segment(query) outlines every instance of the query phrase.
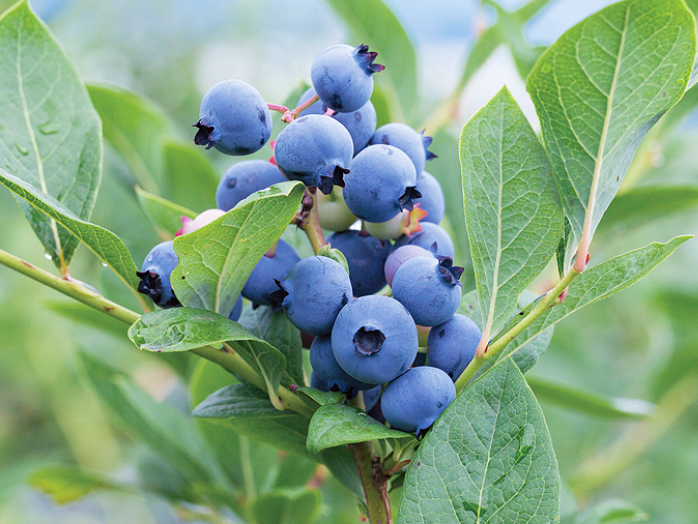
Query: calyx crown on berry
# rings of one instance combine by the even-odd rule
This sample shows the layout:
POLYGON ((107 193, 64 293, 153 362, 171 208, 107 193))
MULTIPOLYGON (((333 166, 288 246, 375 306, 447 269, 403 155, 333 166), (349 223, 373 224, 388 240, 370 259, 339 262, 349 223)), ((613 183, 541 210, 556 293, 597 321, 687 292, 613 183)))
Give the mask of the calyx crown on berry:
POLYGON ((144 272, 137 271, 136 274, 141 280, 139 283, 137 291, 148 296, 157 304, 164 308, 177 307, 181 305, 178 299, 173 295, 165 304, 159 304, 162 296, 162 281, 160 275, 156 272, 152 270, 142 271, 144 272))
POLYGON ((355 50, 357 57, 363 64, 368 74, 371 74, 382 71, 386 68, 384 65, 374 63, 378 53, 376 52, 369 52, 369 46, 365 44, 361 44, 355 48, 355 50))
POLYGON ((424 135, 425 130, 421 130, 420 134, 425 151, 426 159, 427 161, 432 160, 439 157, 436 154, 428 150, 429 147, 433 141, 433 137, 424 135))
POLYGON ((438 271, 446 282, 452 285, 456 285, 462 287, 462 283, 459 281, 461 276, 464 271, 463 267, 453 265, 453 259, 449 256, 436 256, 439 262, 438 267, 438 271))
POLYGON ((414 208, 414 204, 413 200, 417 199, 422 197, 422 195, 416 188, 416 186, 411 186, 406 188, 405 192, 400 196, 398 200, 401 210, 407 209, 408 211, 412 211, 414 208))

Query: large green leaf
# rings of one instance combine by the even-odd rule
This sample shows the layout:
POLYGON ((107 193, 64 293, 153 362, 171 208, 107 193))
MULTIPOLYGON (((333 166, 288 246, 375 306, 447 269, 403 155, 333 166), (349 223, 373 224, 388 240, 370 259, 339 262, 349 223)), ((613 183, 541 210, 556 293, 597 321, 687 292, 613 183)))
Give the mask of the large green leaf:
POLYGON ((117 491, 136 494, 133 489, 125 485, 119 484, 99 475, 82 471, 74 467, 62 466, 56 466, 41 469, 33 472, 29 480, 30 485, 47 495, 57 504, 66 504, 77 500, 94 491, 101 490, 117 491))
POLYGON ((398 524, 435 523, 547 524, 559 520, 560 476, 549 433, 540 407, 517 366, 508 358, 493 368, 460 394, 437 421, 421 445, 407 470, 399 509, 398 524))
POLYGON ((200 148, 193 143, 170 139, 164 142, 165 175, 167 186, 164 193, 169 199, 178 204, 199 212, 216 207, 216 192, 220 178, 200 148))
POLYGON ((528 376, 527 382, 539 400, 548 402, 572 410, 599 417, 624 419, 623 418, 637 419, 649 416, 654 412, 656 406, 649 402, 637 399, 607 397, 594 392, 585 390, 565 384, 558 383, 543 379, 528 376))
POLYGON ((263 377, 270 395, 274 395, 280 384, 282 374, 286 367, 286 359, 282 353, 264 340, 259 339, 239 324, 211 311, 192 308, 181 307, 161 310, 145 314, 132 325, 128 333, 131 340, 142 350, 161 352, 171 352, 184 351, 210 345, 214 346, 227 342, 254 369, 263 377))
POLYGON ((137 187, 136 194, 140 205, 143 211, 155 226, 172 237, 174 237, 177 231, 183 227, 182 217, 194 218, 197 216, 195 212, 171 202, 137 187))
POLYGON ((0 168, 0 182, 19 197, 30 204, 36 211, 46 215, 65 228, 70 234, 83 243, 105 264, 140 298, 136 291, 140 280, 136 274, 137 269, 130 253, 119 237, 110 231, 97 225, 84 221, 75 215, 61 203, 52 197, 37 190, 30 184, 6 172, 0 168))
POLYGON ((276 312, 269 306, 260 306, 256 308, 250 307, 245 308, 239 322, 252 333, 259 338, 267 342, 279 350, 286 358, 286 370, 294 383, 301 386, 306 385, 302 365, 302 343, 299 329, 291 324, 284 312, 280 311, 276 312))
POLYGON ((102 121, 105 139, 121 157, 132 172, 138 184, 151 193, 162 194, 164 173, 163 152, 163 144, 171 129, 170 122, 163 112, 138 95, 119 87, 103 84, 89 84, 87 88, 91 99, 102 121))
POLYGON ((388 99, 393 120, 404 120, 414 114, 417 103, 417 80, 416 53, 408 36, 395 16, 382 0, 355 0, 348 2, 341 0, 325 0, 337 12, 346 23, 349 30, 357 40, 356 45, 360 43, 368 44, 370 49, 379 53, 377 61, 386 66, 385 70, 374 75, 375 83, 391 93, 388 99))
POLYGON ((687 85, 696 50, 696 40, 693 18, 682 0, 627 0, 607 7, 581 22, 568 31, 543 54, 528 78, 527 88, 534 102, 541 124, 543 136, 560 192, 562 202, 576 238, 580 240, 585 221, 585 215, 589 213, 589 235, 593 234, 603 214, 617 191, 641 139, 658 119, 680 99, 687 85))
POLYGON ((595 506, 586 510, 578 515, 571 515, 562 519, 560 524, 619 524, 650 521, 650 516, 638 507, 628 502, 617 499, 611 499, 599 503, 595 506))
MULTIPOLYGON (((18 177, 37 190, 52 196, 81 220, 89 220, 101 179, 102 163, 101 126, 99 118, 75 69, 47 28, 30 9, 28 2, 24 1, 17 4, 0 18, 0 108, 0 167, 18 177)), ((54 221, 25 202, 20 202, 25 215, 56 266, 63 271, 67 268, 80 242, 54 221)))
POLYGON ((289 415, 278 410, 270 402, 268 396, 258 389, 241 383, 227 386, 213 393, 197 406, 192 413, 195 417, 210 418, 229 418, 250 416, 261 417, 276 417, 289 415))
POLYGON ((158 403, 151 397, 140 389, 127 377, 85 351, 79 351, 78 357, 82 370, 82 375, 93 388, 97 396, 123 429, 146 444, 179 470, 191 482, 206 480, 220 483, 223 487, 227 485, 227 481, 209 449, 197 431, 191 419, 168 405, 158 403))
POLYGON ((244 285, 257 262, 281 235, 292 219, 299 207, 304 188, 300 182, 284 182, 254 194, 241 202, 222 217, 202 228, 174 240, 174 248, 180 260, 171 277, 173 288, 181 303, 186 306, 211 310, 228 317, 244 285))
POLYGON ((465 125, 461 136, 460 149, 465 215, 481 310, 487 320, 483 332, 487 336, 504 326, 517 307, 519 295, 545 267, 555 252, 562 232, 563 218, 549 162, 543 149, 528 122, 508 90, 504 88, 465 125))
POLYGON ((309 451, 316 453, 327 448, 353 443, 385 438, 394 438, 398 439, 409 438, 414 439, 414 435, 400 431, 390 429, 376 421, 358 408, 341 404, 331 403, 321 406, 314 414, 309 424, 307 444, 309 451))
MULTIPOLYGON (((618 256, 586 270, 572 282, 562 303, 550 308, 534 321, 515 339, 521 348, 537 337, 545 330, 580 309, 610 296, 625 289, 641 279, 670 255, 680 245, 693 236, 678 236, 666 243, 654 242, 643 248, 618 256)), ((502 332, 507 331, 525 318, 532 306, 523 310, 524 315, 518 315, 502 332)))

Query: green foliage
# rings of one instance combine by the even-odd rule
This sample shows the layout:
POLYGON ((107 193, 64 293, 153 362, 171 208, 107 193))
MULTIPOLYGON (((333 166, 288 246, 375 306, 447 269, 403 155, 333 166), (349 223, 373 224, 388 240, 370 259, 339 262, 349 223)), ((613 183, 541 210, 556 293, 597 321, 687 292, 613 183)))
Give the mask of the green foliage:
POLYGON ((196 213, 190 210, 147 192, 137 187, 136 192, 139 203, 144 212, 154 225, 171 237, 174 237, 176 232, 182 227, 181 217, 196 218, 196 213))
POLYGON ((587 213, 591 214, 588 228, 592 234, 619 187, 641 140, 654 123, 681 98, 686 88, 696 52, 694 19, 681 0, 626 0, 606 8, 581 22, 567 32, 543 54, 528 78, 527 85, 540 119, 545 146, 551 161, 565 211, 577 241, 581 240, 587 213))
POLYGON ((32 486, 49 496, 58 504, 66 504, 75 501, 96 490, 107 490, 131 492, 131 490, 122 485, 116 484, 101 476, 84 472, 74 468, 58 466, 50 468, 45 468, 37 471, 32 474, 29 481, 32 486))
POLYGON ((515 524, 526 522, 543 523, 552 522, 559 518, 560 478, 551 440, 540 407, 517 366, 508 358, 493 368, 457 397, 436 422, 417 452, 406 475, 397 523, 483 522, 515 524))
POLYGON ((300 489, 279 489, 258 497, 252 506, 251 511, 257 524, 305 524, 314 522, 320 510, 321 498, 318 490, 300 489))
MULTIPOLYGON (((5 13, 0 20, 0 48, 4 49, 0 57, 0 98, 4 101, 0 110, 0 141, 3 150, 0 167, 24 181, 27 186, 51 196, 80 220, 89 221, 101 178, 102 158, 100 121, 74 68, 44 24, 34 14, 24 0, 5 13)), ((58 269, 64 270, 68 267, 79 243, 75 237, 28 203, 20 202, 26 217, 58 269)))

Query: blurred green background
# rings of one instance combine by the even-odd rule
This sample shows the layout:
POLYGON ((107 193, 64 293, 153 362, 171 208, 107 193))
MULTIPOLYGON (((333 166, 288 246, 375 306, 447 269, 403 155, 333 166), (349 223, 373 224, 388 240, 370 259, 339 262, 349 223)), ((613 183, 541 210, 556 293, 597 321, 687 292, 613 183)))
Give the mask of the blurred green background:
MULTIPOLYGON (((534 386, 542 381, 567 384, 605 397, 638 399, 657 404, 652 416, 639 420, 604 417, 560 405, 550 393, 541 397, 565 484, 562 515, 591 507, 608 499, 623 499, 641 508, 652 523, 688 523, 698 521, 698 241, 689 241, 641 283, 558 324, 550 347, 530 374, 534 386)), ((108 416, 76 369, 76 351, 80 348, 97 354, 129 375, 157 399, 186 407, 186 389, 165 358, 138 352, 125 337, 126 327, 105 319, 103 331, 67 318, 66 298, 0 266, 0 523, 163 523, 197 520, 191 507, 174 506, 160 497, 98 492, 63 507, 26 485, 29 474, 37 468, 53 464, 73 464, 127 483, 139 478, 150 452, 110 423, 108 416)), ((145 97, 170 118, 173 136, 190 141, 202 94, 210 85, 227 78, 239 78, 256 86, 268 102, 281 103, 309 77, 310 62, 319 51, 336 43, 358 43, 357 32, 332 6, 342 2, 261 0, 212 0, 204 4, 183 0, 140 2, 130 0, 38 0, 33 3, 86 80, 113 83, 145 97)), ((421 1, 385 1, 404 28, 416 52, 416 95, 411 105, 391 114, 417 128, 427 121, 427 134, 436 133, 432 149, 440 155, 427 168, 451 188, 451 208, 459 206, 458 132, 467 119, 506 83, 537 128, 522 78, 541 50, 572 24, 610 2, 551 1, 524 26, 495 40, 488 60, 458 88, 467 58, 486 28, 509 21, 505 13, 521 8, 525 1, 501 1, 502 12, 488 2, 450 0, 426 6, 421 1), (443 106, 450 109, 436 130, 433 118, 443 106), (450 95, 452 104, 440 105, 450 95)), ((698 114, 694 111, 698 98, 694 91, 653 130, 641 146, 618 199, 592 245, 592 264, 641 246, 698 230, 698 114)), ((106 145, 104 177, 92 221, 121 235, 138 264, 159 238, 132 196, 129 166, 106 145)), ((2 189, 0 199, 0 247, 53 272, 52 266, 10 194, 2 189)), ((109 296, 136 310, 135 302, 94 258, 81 248, 71 270, 74 277, 92 284, 109 296)), ((318 522, 359 521, 351 493, 329 480, 323 486, 324 506, 318 522)), ((233 161, 213 150, 206 153, 220 175, 233 161)), ((467 247, 460 236, 460 256, 467 257, 467 247)), ((214 202, 201 202, 198 211, 214 206, 214 202)), ((542 291, 549 282, 541 281, 536 291, 542 291)), ((1 11, 12 4, 1 0, 1 11)))

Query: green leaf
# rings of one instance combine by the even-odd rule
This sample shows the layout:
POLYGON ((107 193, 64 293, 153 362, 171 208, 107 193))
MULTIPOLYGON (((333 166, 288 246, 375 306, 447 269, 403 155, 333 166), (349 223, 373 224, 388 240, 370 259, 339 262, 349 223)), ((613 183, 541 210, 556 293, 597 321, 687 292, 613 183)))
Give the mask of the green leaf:
POLYGON ((239 322, 253 334, 259 338, 266 341, 280 351, 286 357, 286 370, 292 381, 298 385, 305 385, 305 380, 302 365, 302 343, 299 329, 291 324, 283 311, 274 312, 272 307, 266 306, 260 306, 256 308, 250 307, 245 307, 239 322))
POLYGON ((193 143, 171 139, 165 141, 163 151, 167 186, 164 194, 173 202, 198 212, 217 207, 215 196, 220 177, 200 148, 193 143))
POLYGON ((79 218, 54 198, 37 190, 28 183, 0 169, 0 182, 19 197, 27 202, 39 212, 44 213, 66 229, 79 240, 118 276, 120 280, 130 288, 139 299, 143 300, 137 292, 139 279, 136 274, 137 269, 130 253, 119 237, 110 231, 97 225, 85 221, 79 218))
POLYGON ((681 185, 683 186, 647 186, 639 187, 618 195, 610 205, 598 230, 600 234, 611 234, 615 228, 623 227, 629 229, 633 229, 637 226, 693 209, 698 208, 698 186, 681 185))
POLYGON ((65 504, 76 501, 94 491, 101 490, 109 490, 130 493, 135 493, 132 489, 126 486, 115 483, 99 475, 84 472, 74 467, 64 466, 58 466, 40 469, 34 472, 29 479, 29 484, 49 496, 57 504, 65 504))
POLYGON ((257 524, 311 524, 316 521, 321 508, 322 496, 318 490, 305 488, 298 488, 294 489, 277 489, 259 496, 251 504, 250 511, 257 524))
POLYGON ((376 421, 358 408, 341 404, 332 403, 321 406, 314 414, 309 424, 307 444, 308 448, 311 452, 316 453, 327 448, 348 444, 384 438, 409 439, 414 439, 414 435, 396 430, 390 429, 376 421))
POLYGON ((581 239, 586 214, 590 213, 589 232, 590 238, 621 183, 640 141, 654 123, 681 98, 686 88, 696 50, 696 41, 693 17, 681 0, 627 0, 610 6, 579 23, 560 37, 542 56, 528 78, 527 87, 535 105, 541 123, 542 133, 564 207, 577 241, 581 239))
POLYGON ((398 524, 457 522, 502 524, 535 523, 545 524, 559 520, 560 476, 550 436, 540 407, 518 368, 511 359, 506 359, 464 390, 439 418, 425 438, 407 470, 399 508, 398 524))
MULTIPOLYGON (((681 244, 693 237, 689 235, 675 237, 667 243, 654 242, 645 247, 613 258, 598 265, 587 269, 573 281, 563 302, 549 309, 534 321, 516 339, 521 347, 530 342, 542 332, 581 308, 597 302, 627 288, 644 277, 671 254, 681 244)), ((501 331, 508 331, 522 320, 526 315, 519 315, 501 331)), ((528 313, 530 306, 523 312, 528 313)))
POLYGON ((265 393, 256 388, 241 383, 227 386, 212 394, 195 408, 192 413, 194 417, 211 418, 230 418, 250 416, 261 417, 275 417, 286 416, 287 414, 276 409, 271 403, 265 393))
POLYGON ((616 499, 611 499, 602 502, 591 508, 586 510, 578 516, 571 516, 562 520, 560 524, 616 524, 649 521, 649 515, 636 506, 625 501, 616 499))
POLYGON ((568 219, 565 216, 563 233, 560 240, 556 253, 556 264, 559 278, 562 278, 566 273, 570 265, 573 255, 572 251, 575 247, 573 243, 571 226, 568 219))
POLYGON ((562 232, 563 219, 548 158, 528 122, 508 90, 504 88, 464 126, 461 137, 460 148, 465 214, 481 310, 487 319, 483 333, 487 336, 503 327, 516 309, 519 295, 545 267, 555 252, 562 232))
POLYGON ((153 194, 147 192, 139 187, 136 187, 136 193, 139 203, 145 214, 156 227, 174 237, 176 233, 183 225, 181 220, 182 216, 194 219, 198 214, 186 208, 177 205, 153 194))
MULTIPOLYGON (((0 19, 0 94, 0 167, 18 177, 35 190, 53 197, 75 216, 86 221, 91 215, 101 178, 102 164, 101 127, 99 118, 75 69, 47 28, 35 15, 27 2, 22 1, 4 13, 0 19)), ((20 202, 23 211, 57 268, 64 270, 68 267, 79 242, 72 235, 43 214, 24 202, 20 202)))
POLYGON ((345 401, 346 397, 344 393, 337 391, 324 392, 314 388, 308 387, 299 387, 296 391, 311 399, 315 405, 324 406, 322 405, 337 403, 341 404, 345 401))
POLYGON ((331 245, 325 245, 318 251, 317 255, 327 257, 337 262, 349 273, 349 269, 348 264, 346 258, 342 252, 337 249, 331 248, 331 245))
POLYGON ((345 22, 349 31, 353 34, 357 46, 360 42, 369 45, 370 51, 379 52, 377 62, 386 65, 385 70, 374 75, 375 84, 393 95, 386 98, 391 105, 393 120, 404 120, 413 114, 417 105, 417 80, 416 53, 408 36, 395 16, 382 0, 355 0, 348 2, 341 0, 326 0, 329 5, 345 22))
POLYGON ((254 369, 264 378, 269 394, 275 394, 281 382, 281 376, 286 367, 286 359, 282 353, 264 340, 259 339, 238 323, 211 311, 181 307, 161 310, 145 314, 130 327, 128 334, 136 346, 143 350, 162 352, 185 351, 205 346, 215 346, 227 342, 254 369))
POLYGON ((539 399, 565 408, 599 417, 624 419, 622 418, 640 419, 651 415, 657 407, 648 401, 634 399, 609 397, 564 384, 556 383, 543 379, 528 376, 527 380, 528 384, 539 399))
POLYGON ((227 487, 227 481, 209 449, 194 426, 191 418, 167 405, 158 403, 151 397, 134 385, 130 379, 82 349, 77 353, 83 377, 92 387, 100 400, 123 429, 147 445, 180 471, 190 481, 215 481, 227 487))
POLYGON ((174 247, 180 261, 171 276, 174 292, 184 306, 211 310, 228 317, 247 279, 258 261, 283 232, 297 212, 304 189, 303 184, 298 182, 285 182, 256 193, 241 202, 222 217, 200 229, 175 239, 174 247))
POLYGON ((125 162, 132 172, 139 185, 149 192, 156 194, 162 194, 164 173, 163 154, 163 145, 167 136, 171 131, 171 125, 166 115, 159 109, 137 94, 116 86, 104 84, 88 84, 87 89, 91 99, 102 121, 104 136, 107 141, 125 162))

